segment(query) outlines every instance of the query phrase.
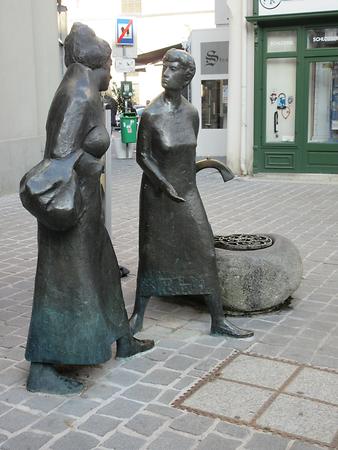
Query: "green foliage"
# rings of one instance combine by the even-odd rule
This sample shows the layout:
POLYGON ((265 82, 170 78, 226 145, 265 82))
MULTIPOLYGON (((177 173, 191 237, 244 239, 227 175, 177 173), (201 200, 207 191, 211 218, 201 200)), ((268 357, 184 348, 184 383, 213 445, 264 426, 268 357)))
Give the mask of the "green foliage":
POLYGON ((125 102, 122 96, 122 92, 120 86, 119 88, 116 82, 112 82, 111 85, 111 90, 112 96, 117 102, 117 109, 119 113, 121 113, 125 110, 124 109, 125 102))
MULTIPOLYGON (((125 106, 125 100, 122 96, 122 92, 120 86, 119 88, 116 82, 112 82, 109 89, 110 93, 107 95, 109 95, 117 101, 117 109, 119 113, 120 113, 124 112, 125 106)), ((133 94, 130 100, 133 104, 134 102, 134 91, 132 91, 133 94)))

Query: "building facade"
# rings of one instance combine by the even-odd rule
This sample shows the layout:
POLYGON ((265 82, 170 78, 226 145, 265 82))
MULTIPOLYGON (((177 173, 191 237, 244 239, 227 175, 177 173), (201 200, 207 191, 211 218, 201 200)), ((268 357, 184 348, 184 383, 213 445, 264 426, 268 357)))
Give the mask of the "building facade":
POLYGON ((0 0, 0 58, 1 62, 0 81, 0 96, 1 100, 0 117, 0 195, 18 191, 19 182, 24 173, 40 160, 44 150, 45 132, 45 123, 50 103, 61 77, 58 41, 57 8, 56 0, 0 0))
MULTIPOLYGON (((215 29, 209 21, 203 30, 199 17, 210 17, 213 13, 210 6, 201 1, 180 2, 180 11, 174 1, 164 10, 156 0, 128 0, 115 2, 100 0, 93 17, 93 2, 89 0, 63 0, 62 4, 68 6, 69 25, 75 20, 80 20, 90 25, 104 38, 113 43, 115 34, 114 25, 117 14, 135 16, 138 23, 140 53, 176 43, 191 32, 190 49, 197 63, 197 74, 191 85, 191 101, 199 110, 201 121, 198 148, 199 156, 226 156, 227 163, 235 173, 243 175, 261 172, 338 174, 338 0, 215 0, 215 29), (188 15, 192 7, 196 13, 188 15)), ((57 6, 59 0, 1 0, 0 5, 0 52, 2 68, 0 75, 0 90, 2 105, 0 113, 0 195, 17 191, 20 179, 25 172, 42 158, 45 140, 45 124, 50 103, 62 76, 62 68, 57 6)), ((160 66, 140 74, 129 74, 139 89, 140 103, 152 98, 145 87, 160 89, 160 66)))
POLYGON ((320 2, 313 0, 254 0, 253 15, 246 20, 255 27, 255 50, 254 127, 253 168, 254 172, 327 173, 338 173, 338 0, 324 0, 320 2))
MULTIPOLYGON (((220 155, 226 157, 227 163, 235 173, 243 175, 262 172, 338 174, 338 0, 332 0, 230 0, 215 0, 216 29, 226 29, 227 41, 223 46, 228 53, 228 70, 217 78, 227 79, 227 121, 224 145, 220 155)), ((193 103, 200 108, 203 117, 203 99, 204 91, 201 81, 193 94, 193 103)), ((203 47, 198 50, 192 45, 193 53, 197 54, 203 47)), ((204 36, 204 41, 211 40, 212 30, 209 38, 204 36)), ((212 147, 214 140, 208 139, 212 147)))

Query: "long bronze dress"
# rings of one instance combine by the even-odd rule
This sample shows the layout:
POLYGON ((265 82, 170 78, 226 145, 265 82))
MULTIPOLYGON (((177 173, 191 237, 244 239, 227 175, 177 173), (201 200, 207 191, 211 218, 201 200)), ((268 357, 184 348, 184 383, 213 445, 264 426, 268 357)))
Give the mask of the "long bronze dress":
POLYGON ((152 103, 142 115, 138 139, 138 161, 144 170, 140 193, 139 259, 137 295, 141 297, 182 295, 217 294, 219 288, 212 231, 196 185, 196 171, 195 160, 198 123, 198 114, 194 107, 183 98, 179 111, 163 113, 163 93, 152 103), (184 198, 185 202, 175 202, 159 189, 152 177, 148 175, 143 162, 148 160, 175 189, 180 197, 184 198))
POLYGON ((91 84, 87 67, 77 63, 70 66, 54 98, 47 122, 47 140, 44 160, 27 173, 21 184, 21 198, 25 207, 38 218, 38 258, 33 307, 25 358, 32 362, 72 365, 98 364, 106 361, 112 357, 111 344, 128 333, 129 327, 121 289, 118 265, 114 251, 102 217, 99 179, 102 171, 101 158, 109 146, 109 136, 105 130, 102 106, 98 92, 91 84), (69 116, 77 119, 69 122, 69 116))

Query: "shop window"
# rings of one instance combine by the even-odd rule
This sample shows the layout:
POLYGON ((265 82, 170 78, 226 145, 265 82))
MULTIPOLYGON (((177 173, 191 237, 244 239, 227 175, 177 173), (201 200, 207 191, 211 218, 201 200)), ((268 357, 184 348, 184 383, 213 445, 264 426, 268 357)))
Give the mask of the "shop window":
POLYGON ((288 31, 272 31, 267 33, 267 52, 271 53, 278 52, 276 53, 285 52, 295 52, 297 49, 297 35, 296 31, 292 31, 286 30, 288 31))
POLYGON ((228 80, 203 80, 201 85, 202 105, 202 128, 207 129, 222 129, 227 128, 227 119, 228 97, 228 80))
POLYGON ((338 28, 320 28, 316 29, 308 30, 307 35, 307 49, 326 48, 338 48, 338 28))
POLYGON ((267 61, 266 108, 266 142, 272 143, 285 142, 294 142, 295 138, 295 112, 296 72, 296 58, 274 58, 267 61))
POLYGON ((334 62, 315 62, 310 64, 309 106, 308 142, 332 143, 338 142, 338 61, 334 62))
POLYGON ((142 12, 142 4, 141 0, 122 0, 121 5, 121 10, 122 14, 141 14, 142 12))

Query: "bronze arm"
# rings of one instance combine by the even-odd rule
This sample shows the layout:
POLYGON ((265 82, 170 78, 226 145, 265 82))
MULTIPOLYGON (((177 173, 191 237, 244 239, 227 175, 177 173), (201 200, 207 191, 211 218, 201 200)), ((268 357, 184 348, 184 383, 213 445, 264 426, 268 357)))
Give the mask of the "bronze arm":
POLYGON ((217 170, 221 175, 225 183, 226 182, 231 180, 235 177, 231 170, 227 167, 220 161, 214 159, 208 158, 196 162, 196 173, 203 169, 209 168, 213 168, 217 170))

